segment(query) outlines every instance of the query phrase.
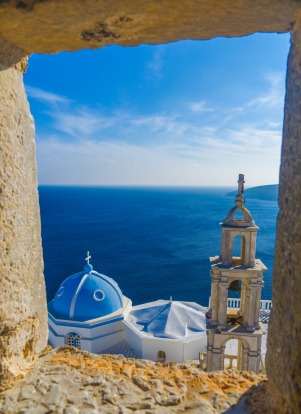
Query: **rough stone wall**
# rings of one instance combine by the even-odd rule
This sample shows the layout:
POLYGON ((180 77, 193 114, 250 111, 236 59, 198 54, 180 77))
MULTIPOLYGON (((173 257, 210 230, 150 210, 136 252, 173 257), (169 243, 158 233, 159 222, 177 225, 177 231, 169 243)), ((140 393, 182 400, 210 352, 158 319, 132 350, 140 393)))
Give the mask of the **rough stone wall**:
MULTIPOLYGON (((24 70, 27 64, 26 52, 13 44, 9 42, 2 37, 0 31, 0 70, 7 69, 14 66, 15 64, 21 71, 22 69, 21 65, 20 67, 20 62, 23 62, 24 66, 24 70)), ((0 14, 1 12, 1 7, 0 9, 0 14)))
POLYGON ((30 113, 24 86, 22 68, 25 62, 21 62, 17 68, 0 70, 0 223, 0 372, 0 390, 6 388, 17 376, 26 372, 33 364, 36 357, 47 344, 47 318, 40 229, 40 217, 38 200, 33 119, 30 113))
POLYGON ((273 308, 269 326, 267 368, 271 390, 277 401, 279 412, 300 413, 301 409, 301 31, 299 27, 298 32, 293 33, 291 50, 289 55, 286 88, 285 113, 280 174, 280 188, 279 201, 280 211, 277 224, 277 239, 275 251, 273 282, 273 308))
POLYGON ((100 356, 65 346, 48 354, 38 361, 33 371, 7 391, 0 394, 0 413, 7 414, 23 413, 30 414, 45 413, 68 414, 95 414, 99 413, 116 414, 142 413, 155 414, 188 413, 192 414, 245 413, 261 414, 265 413, 274 414, 270 409, 265 391, 267 377, 249 372, 234 371, 205 373, 196 367, 168 362, 162 364, 143 360, 127 359, 122 356, 102 355, 100 356), (247 395, 241 396, 247 390, 247 395))
POLYGON ((64 50, 72 51, 87 48, 96 48, 111 44, 130 45, 138 45, 144 43, 163 43, 185 39, 207 39, 218 36, 243 36, 257 31, 266 32, 289 32, 300 13, 301 7, 300 1, 290 0, 189 0, 182 1, 168 0, 116 0, 112 1, 102 0, 49 0, 45 1, 37 0, 6 0, 0 2, 0 36, 29 53, 33 52, 46 53, 54 53, 64 50))

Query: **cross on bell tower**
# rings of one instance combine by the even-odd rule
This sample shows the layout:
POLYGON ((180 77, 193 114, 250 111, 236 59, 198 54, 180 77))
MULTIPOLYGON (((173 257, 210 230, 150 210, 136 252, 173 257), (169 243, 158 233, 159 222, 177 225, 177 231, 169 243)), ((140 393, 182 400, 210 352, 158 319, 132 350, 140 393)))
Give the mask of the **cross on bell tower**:
POLYGON ((255 258, 256 250, 256 238, 259 228, 255 224, 249 211, 245 206, 244 189, 244 174, 239 174, 237 193, 234 206, 228 213, 226 218, 221 224, 222 235, 220 256, 210 257, 211 271, 211 292, 210 307, 207 315, 208 319, 207 332, 207 371, 224 370, 224 356, 226 344, 230 339, 237 339, 237 368, 241 370, 247 370, 258 372, 261 352, 261 341, 262 333, 260 329, 259 316, 260 308, 261 292, 263 285, 263 272, 267 269, 261 260, 255 258), (234 241, 236 237, 240 243, 239 255, 234 257, 234 241), (229 300, 228 293, 232 290, 240 293, 240 297, 235 300, 229 300), (235 302, 235 306, 230 304, 235 302))

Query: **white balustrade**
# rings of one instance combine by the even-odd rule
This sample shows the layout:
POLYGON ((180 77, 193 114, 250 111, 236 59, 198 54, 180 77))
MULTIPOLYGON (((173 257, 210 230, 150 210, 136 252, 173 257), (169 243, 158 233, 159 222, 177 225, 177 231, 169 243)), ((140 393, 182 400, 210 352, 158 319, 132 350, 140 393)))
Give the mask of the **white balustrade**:
MULTIPOLYGON (((269 313, 271 311, 272 307, 272 301, 270 300, 261 300, 260 303, 260 312, 265 312, 269 313)), ((227 308, 230 309, 239 309, 240 307, 241 300, 238 298, 228 298, 227 304, 227 308)), ((210 307, 211 296, 209 299, 209 309, 210 307)))
MULTIPOLYGON (((260 303, 260 311, 263 312, 270 312, 272 308, 272 301, 270 300, 261 300, 260 303)), ((239 309, 241 300, 237 298, 228 298, 228 302, 227 305, 228 309, 239 309)))
POLYGON ((237 298, 228 298, 228 302, 227 307, 229 309, 238 309, 240 308, 240 304, 241 300, 237 298))
POLYGON ((260 311, 266 312, 270 312, 272 308, 272 301, 270 300, 261 300, 260 303, 260 311))

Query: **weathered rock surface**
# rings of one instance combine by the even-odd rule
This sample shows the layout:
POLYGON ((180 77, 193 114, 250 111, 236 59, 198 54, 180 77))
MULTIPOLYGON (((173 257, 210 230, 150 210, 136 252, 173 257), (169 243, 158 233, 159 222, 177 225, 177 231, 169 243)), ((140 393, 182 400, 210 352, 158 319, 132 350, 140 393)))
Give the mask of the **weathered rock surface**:
POLYGON ((270 388, 279 408, 279 413, 301 413, 301 407, 301 279, 300 275, 301 269, 301 32, 292 35, 292 46, 289 57, 288 66, 288 73, 286 87, 286 97, 284 127, 280 176, 279 201, 280 211, 277 226, 277 237, 273 278, 273 308, 269 326, 267 365, 267 369, 270 380, 270 388))
POLYGON ((247 399, 242 399, 236 408, 237 401, 245 391, 259 384, 262 389, 265 385, 265 377, 248 372, 240 373, 236 371, 206 373, 194 367, 172 363, 161 364, 143 360, 127 359, 121 356, 104 355, 100 356, 77 350, 71 347, 66 346, 49 353, 40 359, 34 369, 22 380, 16 383, 13 388, 0 394, 0 413, 11 414, 15 413, 38 414, 54 412, 58 414, 95 413, 179 413, 183 412, 216 414, 228 411, 234 413, 250 412, 255 413, 257 409, 248 404, 247 399))
POLYGON ((0 2, 0 18, 1 36, 8 41, 26 52, 53 53, 65 50, 71 51, 86 48, 95 48, 113 44, 128 45, 138 45, 144 43, 164 43, 184 39, 207 39, 218 36, 241 36, 259 31, 264 32, 289 32, 300 16, 301 6, 300 1, 288 0, 231 0, 231 2, 224 0, 188 0, 184 1, 164 0, 159 1, 139 0, 108 1, 98 0, 71 1, 67 0, 7 0, 0 2))
POLYGON ((23 84, 23 74, 14 68, 0 71, 0 219, 0 261, 1 265, 0 296, 0 390, 8 386, 15 378, 24 373, 31 367, 35 359, 47 343, 47 316, 40 230, 40 218, 38 201, 33 119, 29 112, 29 108, 23 84))

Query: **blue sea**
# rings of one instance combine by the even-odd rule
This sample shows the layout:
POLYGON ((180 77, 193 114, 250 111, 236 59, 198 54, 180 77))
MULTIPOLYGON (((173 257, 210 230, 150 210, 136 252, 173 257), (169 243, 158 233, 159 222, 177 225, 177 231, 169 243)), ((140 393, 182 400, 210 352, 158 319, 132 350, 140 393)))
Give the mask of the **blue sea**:
MULTIPOLYGON (((85 263, 86 252, 89 250, 92 257, 91 262, 95 270, 111 277, 116 280, 124 294, 137 304, 158 299, 169 299, 171 295, 174 300, 194 301, 207 306, 210 293, 210 273, 209 256, 219 255, 221 230, 219 224, 225 218, 228 211, 234 204, 234 197, 225 195, 234 188, 126 188, 88 187, 63 187, 39 186, 41 213, 43 249, 44 255, 47 299, 51 300, 62 281, 72 274, 82 270, 85 263)), ((257 238, 257 257, 261 259, 268 268, 264 276, 265 284, 262 295, 262 299, 271 299, 271 281, 275 240, 276 220, 278 209, 277 201, 251 198, 246 200, 246 205, 260 229, 257 238)))

